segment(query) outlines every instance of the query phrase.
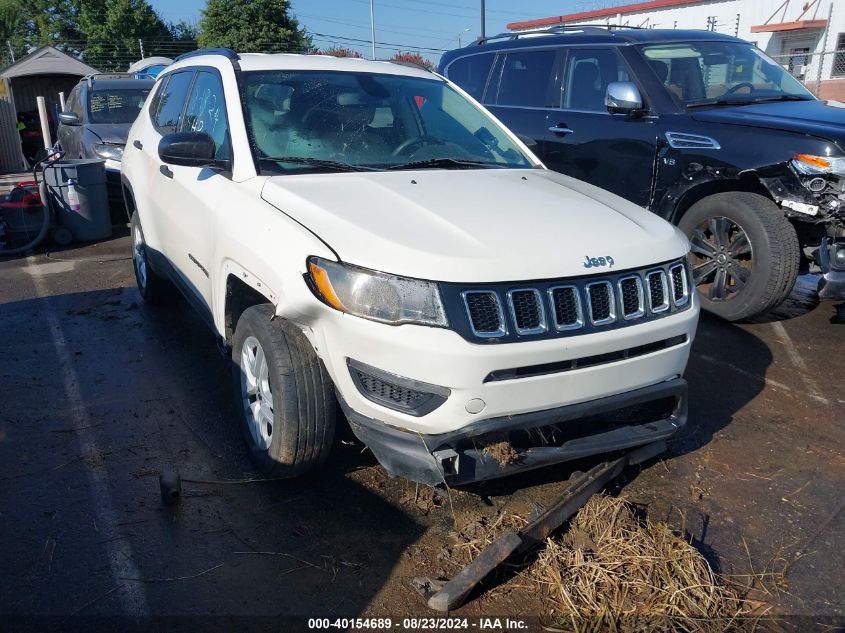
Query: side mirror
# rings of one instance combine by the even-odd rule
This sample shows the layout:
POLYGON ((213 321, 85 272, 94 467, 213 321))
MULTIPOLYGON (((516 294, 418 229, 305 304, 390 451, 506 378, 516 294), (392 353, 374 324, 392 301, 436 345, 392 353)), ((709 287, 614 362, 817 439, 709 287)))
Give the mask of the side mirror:
POLYGON ((610 113, 616 113, 633 114, 639 111, 643 110, 643 100, 639 90, 635 84, 631 82, 612 82, 608 84, 605 99, 605 105, 610 113))
POLYGON ((158 151, 159 157, 164 163, 181 166, 218 168, 223 169, 229 169, 230 161, 215 158, 216 149, 214 141, 206 132, 176 132, 165 135, 159 142, 158 151))
POLYGON ((81 120, 78 114, 74 112, 70 111, 64 111, 59 113, 59 119, 62 124, 69 126, 77 126, 81 125, 81 120))

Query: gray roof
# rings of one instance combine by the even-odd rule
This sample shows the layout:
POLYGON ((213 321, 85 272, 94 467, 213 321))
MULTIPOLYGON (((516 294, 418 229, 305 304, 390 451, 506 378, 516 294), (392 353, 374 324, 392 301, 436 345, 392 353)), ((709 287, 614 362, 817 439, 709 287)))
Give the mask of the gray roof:
POLYGON ((96 69, 66 54, 51 46, 42 46, 1 71, 0 76, 8 79, 25 76, 40 75, 67 75, 82 76, 97 73, 96 69))

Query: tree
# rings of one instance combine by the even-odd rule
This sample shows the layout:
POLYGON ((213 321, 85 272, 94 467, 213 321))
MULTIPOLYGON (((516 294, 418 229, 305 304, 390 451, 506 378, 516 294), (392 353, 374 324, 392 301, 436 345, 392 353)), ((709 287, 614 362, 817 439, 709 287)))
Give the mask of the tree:
POLYGON ((348 48, 336 46, 332 46, 326 49, 316 49, 312 54, 332 56, 346 58, 362 58, 362 55, 356 51, 348 48))
POLYGON ((311 44, 310 39, 295 17, 290 13, 290 0, 208 0, 207 6, 202 12, 200 24, 199 46, 204 47, 228 47, 240 52, 301 52, 309 49, 311 44))
POLYGON ((433 63, 424 57, 420 53, 412 52, 401 52, 401 51, 394 54, 390 59, 396 61, 418 65, 430 70, 434 70, 435 67, 433 63))
POLYGON ((23 34, 27 45, 33 48, 49 44, 60 48, 71 53, 78 53, 81 36, 79 29, 79 19, 80 7, 82 0, 19 0, 20 10, 20 18, 23 24, 23 34))
POLYGON ((0 69, 12 63, 12 58, 17 59, 25 54, 24 24, 21 5, 18 0, 0 0, 0 69), (13 55, 10 55, 9 49, 11 45, 13 55))
POLYGON ((82 56, 86 62, 101 70, 123 70, 133 61, 142 58, 138 39, 149 40, 144 46, 146 56, 159 54, 156 45, 172 41, 171 31, 146 0, 82 0, 79 22, 79 27, 86 40, 82 56))

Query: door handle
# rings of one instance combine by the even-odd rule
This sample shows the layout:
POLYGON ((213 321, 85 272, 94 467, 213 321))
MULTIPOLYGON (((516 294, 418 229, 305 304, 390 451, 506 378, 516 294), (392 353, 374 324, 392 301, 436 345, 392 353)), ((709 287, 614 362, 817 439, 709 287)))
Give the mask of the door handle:
POLYGON ((564 124, 558 124, 550 127, 547 129, 551 132, 564 135, 573 133, 573 130, 564 124))
POLYGON ((133 142, 133 146, 138 149, 140 150, 143 149, 143 145, 141 141, 137 140, 134 140, 133 142))
POLYGON ((166 165, 161 165, 159 169, 160 173, 167 177, 172 179, 173 177, 173 173, 171 169, 166 165))

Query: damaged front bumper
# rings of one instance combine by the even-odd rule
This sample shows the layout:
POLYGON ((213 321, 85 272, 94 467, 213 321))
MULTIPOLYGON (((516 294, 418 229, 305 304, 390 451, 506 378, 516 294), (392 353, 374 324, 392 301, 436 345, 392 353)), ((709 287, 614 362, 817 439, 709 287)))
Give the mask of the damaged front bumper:
POLYGON ((451 486, 495 478, 589 456, 636 447, 669 438, 679 432, 687 423, 687 382, 679 377, 655 385, 591 401, 544 410, 477 421, 453 432, 429 435, 393 427, 353 411, 338 392, 338 399, 355 435, 368 446, 381 464, 391 474, 429 485, 446 484, 451 486), (509 447, 506 460, 489 448, 503 442, 509 447))

